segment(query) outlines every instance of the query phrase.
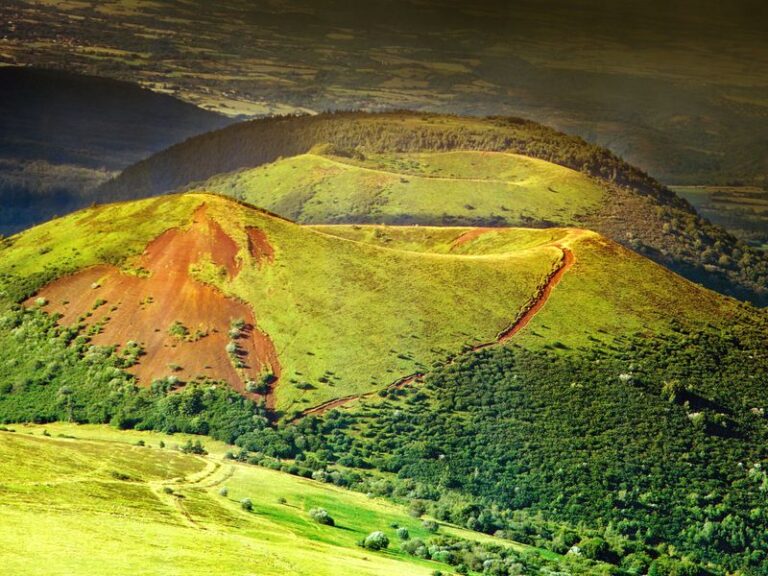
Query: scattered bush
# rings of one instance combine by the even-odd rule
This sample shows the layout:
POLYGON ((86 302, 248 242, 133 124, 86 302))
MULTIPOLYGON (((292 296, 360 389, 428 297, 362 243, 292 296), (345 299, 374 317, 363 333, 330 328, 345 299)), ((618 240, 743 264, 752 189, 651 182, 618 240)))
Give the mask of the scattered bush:
POLYGON ((374 531, 367 536, 363 542, 363 546, 368 549, 377 551, 382 550, 388 548, 389 544, 389 540, 387 536, 383 532, 379 531, 374 531))
POLYGON ((328 513, 325 509, 321 508, 312 508, 309 512, 309 516, 316 522, 320 524, 331 526, 335 526, 335 521, 328 513))
POLYGON ((250 512, 253 510, 253 506, 252 502, 249 498, 245 498, 240 501, 241 507, 244 510, 250 512))

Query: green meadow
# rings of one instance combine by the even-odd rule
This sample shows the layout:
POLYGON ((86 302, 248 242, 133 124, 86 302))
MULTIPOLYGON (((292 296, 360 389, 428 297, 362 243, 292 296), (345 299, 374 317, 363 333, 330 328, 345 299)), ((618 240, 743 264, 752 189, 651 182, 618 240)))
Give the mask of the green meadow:
MULTIPOLYGON (((114 573, 153 576, 211 574, 246 575, 331 575, 338 574, 426 576, 437 570, 450 570, 448 566, 404 553, 393 526, 406 527, 411 538, 427 538, 433 535, 401 506, 334 486, 222 458, 222 445, 204 438, 209 455, 182 454, 177 448, 189 436, 115 430, 104 426, 51 424, 44 426, 15 426, 15 432, 0 432, 0 517, 0 563, 5 573, 20 575, 80 575, 114 573), (387 533, 391 543, 386 551, 370 551, 356 544, 376 529, 387 533), (309 515, 310 508, 324 507, 335 520, 335 527, 318 524, 309 515), (245 511, 239 501, 250 498, 254 509, 245 511)), ((443 524, 439 533, 487 543, 496 539, 443 524)), ((521 544, 499 542, 518 551, 535 551, 521 544)))
POLYGON ((442 219, 445 224, 488 224, 512 226, 530 223, 555 222, 561 225, 576 225, 579 216, 596 209, 601 204, 605 191, 593 180, 579 172, 542 160, 509 153, 468 151, 361 155, 357 158, 322 154, 321 146, 318 154, 303 154, 251 169, 216 176, 194 187, 234 197, 264 208, 301 223, 363 222, 397 224, 434 224, 442 219))

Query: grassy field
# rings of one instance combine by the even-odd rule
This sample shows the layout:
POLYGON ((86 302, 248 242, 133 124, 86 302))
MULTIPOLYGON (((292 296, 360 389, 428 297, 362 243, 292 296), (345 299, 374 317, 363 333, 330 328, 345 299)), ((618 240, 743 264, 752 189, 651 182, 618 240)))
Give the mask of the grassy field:
POLYGON ((253 169, 217 176, 199 185, 200 189, 225 194, 265 208, 298 222, 306 223, 363 222, 395 224, 435 224, 442 219, 444 224, 488 224, 512 226, 535 223, 556 222, 560 225, 576 225, 578 216, 596 209, 602 203, 604 191, 595 181, 580 173, 548 162, 514 154, 460 151, 443 153, 379 154, 367 155, 364 160, 315 154, 304 154, 253 169))
POLYGON ((768 190, 760 187, 738 186, 678 186, 671 189, 689 201, 705 217, 714 223, 723 226, 735 235, 751 244, 764 250, 768 250, 768 190))
POLYGON ((541 243, 552 243, 569 248, 574 254, 575 262, 529 325, 513 339, 512 343, 534 349, 542 347, 561 349, 593 346, 600 342, 606 343, 635 332, 654 333, 664 332, 672 319, 689 325, 725 324, 742 310, 738 302, 705 289, 593 232, 576 229, 487 229, 479 234, 469 234, 470 239, 456 247, 457 232, 466 228, 435 227, 403 227, 317 226, 313 228, 359 241, 414 251, 420 250, 434 253, 479 254, 493 255, 527 250, 541 243))
MULTIPOLYGON (((410 556, 401 550, 392 524, 407 527, 412 537, 428 538, 430 533, 401 507, 329 485, 222 459, 220 444, 206 440, 209 456, 186 455, 173 448, 187 437, 120 431, 101 426, 52 425, 15 427, 16 433, 0 432, 0 516, 0 562, 5 572, 20 575, 79 575, 107 573, 146 575, 243 574, 275 575, 292 574, 427 575, 447 566, 410 556), (392 543, 386 552, 373 552, 357 547, 356 542, 377 529, 387 533, 392 543), (307 515, 310 508, 321 506, 335 518, 336 527, 318 525, 307 515), (253 512, 242 511, 239 501, 247 497, 253 502, 253 512), (219 493, 224 486, 229 491, 225 497, 219 493)), ((441 526, 441 533, 472 540, 489 541, 490 537, 449 526, 441 526)), ((518 550, 533 550, 518 544, 507 543, 518 550)))

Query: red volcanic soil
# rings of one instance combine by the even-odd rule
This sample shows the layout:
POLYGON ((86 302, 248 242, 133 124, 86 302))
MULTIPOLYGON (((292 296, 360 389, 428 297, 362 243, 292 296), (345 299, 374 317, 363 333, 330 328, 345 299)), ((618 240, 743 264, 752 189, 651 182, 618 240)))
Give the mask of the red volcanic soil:
POLYGON ((247 227, 246 229, 248 241, 248 248, 251 255, 260 264, 265 261, 271 264, 274 260, 274 250, 271 244, 269 243, 265 233, 260 229, 253 227, 247 227))
MULTIPOLYGON (((225 381, 242 393, 248 378, 258 379, 263 366, 279 377, 280 367, 274 346, 268 337, 257 329, 254 315, 248 306, 193 278, 190 274, 190 266, 205 260, 220 266, 231 279, 238 275, 241 264, 237 258, 238 246, 207 213, 204 204, 196 211, 189 228, 168 230, 149 244, 137 264, 149 273, 138 276, 124 273, 112 266, 100 265, 57 280, 42 289, 38 295, 48 299, 50 311, 62 313, 61 324, 70 324, 91 311, 92 315, 84 321, 88 324, 104 323, 101 332, 93 337, 92 342, 99 345, 119 345, 131 340, 141 343, 146 353, 131 370, 142 384, 147 385, 154 379, 175 374, 183 382, 202 376, 225 381), (236 369, 225 349, 230 339, 229 332, 232 320, 244 320, 245 326, 236 342, 244 368, 236 369), (168 330, 178 321, 189 331, 187 337, 173 336, 168 330), (105 300, 106 304, 93 308, 96 300, 105 300)), ((261 243, 269 246, 264 236, 261 243)))
POLYGON ((493 228, 486 228, 481 227, 477 228, 474 228, 463 233, 452 241, 450 249, 452 250, 465 244, 475 239, 484 234, 493 230, 493 228))

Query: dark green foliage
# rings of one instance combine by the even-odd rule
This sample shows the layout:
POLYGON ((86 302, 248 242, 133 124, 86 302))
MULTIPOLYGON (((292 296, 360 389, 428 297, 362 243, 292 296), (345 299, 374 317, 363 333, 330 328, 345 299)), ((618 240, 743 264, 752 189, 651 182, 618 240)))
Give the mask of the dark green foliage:
MULTIPOLYGON (((222 386, 217 387, 205 382, 190 383, 180 391, 169 393, 172 387, 166 382, 158 382, 149 389, 137 387, 132 375, 125 372, 122 367, 130 364, 112 348, 93 346, 74 329, 57 326, 53 317, 36 310, 26 310, 16 307, 5 311, 0 317, 0 364, 5 372, 4 384, 0 392, 0 422, 44 422, 63 420, 86 423, 109 423, 121 429, 131 428, 203 434, 231 443, 243 435, 267 427, 267 419, 255 403, 222 386)), ((190 450, 198 450, 197 443, 192 443, 190 450)))
POLYGON ((207 452, 202 444, 199 439, 192 442, 191 440, 187 440, 187 442, 180 448, 183 453, 191 454, 206 455, 207 452))
POLYGON ((538 528, 530 533, 563 554, 576 543, 584 557, 623 565, 628 573, 643 573, 658 543, 670 542, 694 561, 682 564, 675 559, 659 559, 656 570, 698 570, 696 562, 711 562, 731 570, 749 570, 749 574, 768 575, 768 509, 764 503, 767 488, 768 424, 763 413, 768 404, 768 350, 764 347, 765 321, 724 332, 704 330, 648 339, 639 337, 602 353, 536 354, 510 349, 485 350, 429 375, 424 388, 403 400, 388 400, 358 415, 363 434, 354 434, 353 448, 382 470, 395 471, 401 479, 438 487, 442 494, 458 491, 487 506, 453 511, 436 503, 433 512, 440 518, 490 533, 501 529, 515 539, 535 543, 510 512, 516 510, 533 515, 541 513, 554 520, 603 529, 582 534, 580 541, 567 532, 547 535, 538 528))

